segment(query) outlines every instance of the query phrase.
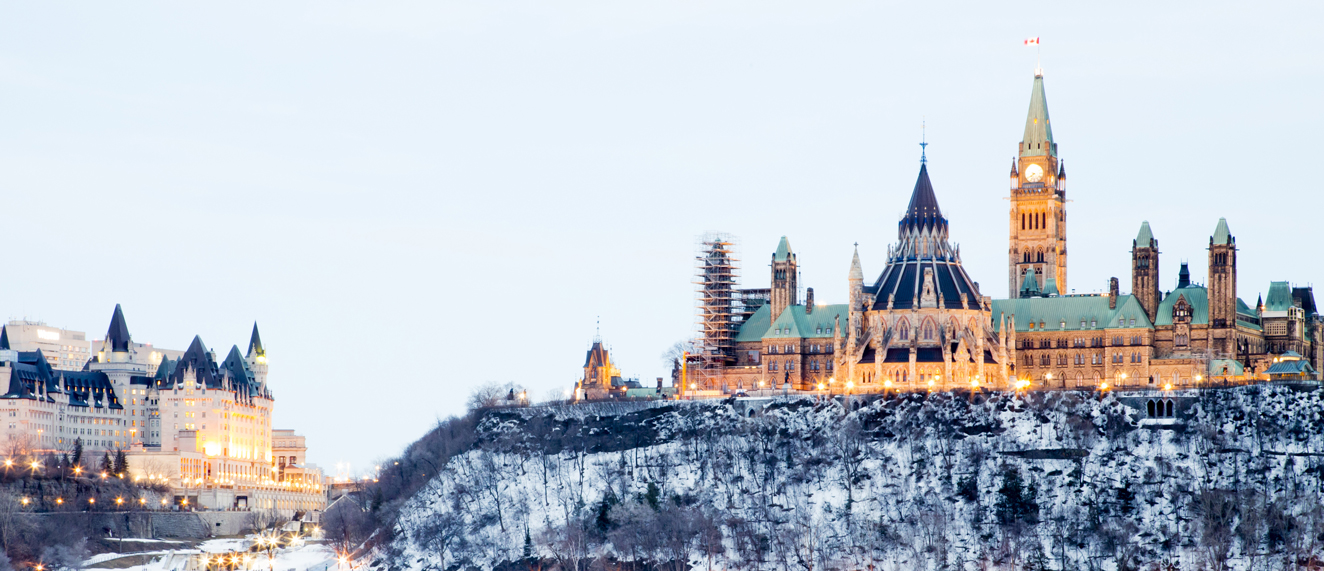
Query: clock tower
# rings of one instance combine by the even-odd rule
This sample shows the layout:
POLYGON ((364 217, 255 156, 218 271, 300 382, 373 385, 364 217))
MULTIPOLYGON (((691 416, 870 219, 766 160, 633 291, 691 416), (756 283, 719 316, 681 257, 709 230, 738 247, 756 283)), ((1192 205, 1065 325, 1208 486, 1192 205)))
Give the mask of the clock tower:
POLYGON ((1021 291, 1038 291, 1047 294, 1067 294, 1067 260, 1065 206, 1065 171, 1053 138, 1044 89, 1042 70, 1036 70, 1027 120, 1018 155, 1013 161, 1010 178, 1009 263, 1009 298, 1016 298, 1021 291), (1038 282, 1033 286, 1022 283, 1027 275, 1038 282))

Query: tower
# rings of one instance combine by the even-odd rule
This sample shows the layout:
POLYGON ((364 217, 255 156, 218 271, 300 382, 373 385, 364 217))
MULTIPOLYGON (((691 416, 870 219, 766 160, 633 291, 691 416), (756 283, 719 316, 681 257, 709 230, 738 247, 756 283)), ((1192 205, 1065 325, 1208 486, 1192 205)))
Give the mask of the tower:
POLYGON ((1017 157, 1013 162, 1010 181, 1011 191, 1009 221, 1009 297, 1014 297, 1022 288, 1022 278, 1031 267, 1045 282, 1037 284, 1036 289, 1043 289, 1050 277, 1055 284, 1057 292, 1068 293, 1065 209, 1065 169, 1057 153, 1057 145, 1053 138, 1047 107, 1042 73, 1035 74, 1026 126, 1017 157))
POLYGON ((866 308, 864 299, 862 266, 858 254, 858 246, 856 246, 853 256, 848 278, 849 292, 849 301, 850 305, 848 314, 850 331, 855 334, 859 332, 862 321, 863 312, 866 308))
POLYGON ((247 363, 249 371, 251 371, 258 386, 265 389, 268 369, 266 353, 261 340, 256 322, 255 322, 252 332, 249 345, 245 359, 247 363))
POLYGON ((796 255, 792 252, 787 238, 783 236, 772 258, 771 271, 771 290, 770 294, 771 314, 771 319, 776 320, 783 310, 790 306, 797 304, 797 266, 796 255))
MULTIPOLYGON (((1208 259, 1208 284, 1209 320, 1211 329, 1222 329, 1235 328, 1237 301, 1236 286, 1236 253, 1235 238, 1231 235, 1225 219, 1221 217, 1210 240, 1208 259)), ((1233 334, 1214 332, 1210 350, 1228 352, 1232 350, 1233 334)))
POLYGON ((1132 276, 1132 293, 1145 311, 1151 323, 1156 322, 1157 308, 1160 301, 1159 288, 1159 256, 1158 241, 1154 239, 1148 222, 1144 220, 1137 236, 1133 242, 1132 255, 1133 259, 1132 276))

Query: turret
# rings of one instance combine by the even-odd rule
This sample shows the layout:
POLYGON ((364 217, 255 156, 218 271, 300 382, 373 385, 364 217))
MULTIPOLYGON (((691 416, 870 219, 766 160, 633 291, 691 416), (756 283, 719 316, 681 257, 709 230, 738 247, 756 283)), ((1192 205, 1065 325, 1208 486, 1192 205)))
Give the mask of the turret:
POLYGON ((1018 168, 1017 159, 1014 158, 1012 162, 1010 177, 1010 189, 1013 191, 1017 189, 1019 185, 1019 178, 1020 176, 1018 168))
POLYGON ((1157 314, 1157 308, 1160 301, 1159 288, 1159 252, 1157 240, 1153 236, 1148 222, 1144 221, 1133 243, 1132 254, 1133 259, 1132 268, 1132 293, 1146 313, 1151 323, 1155 322, 1157 314))
MULTIPOLYGON (((1211 328, 1235 328, 1236 308, 1236 251, 1235 239, 1230 233, 1226 220, 1220 218, 1209 244, 1208 263, 1208 282, 1209 320, 1211 328)), ((1219 350, 1230 351, 1231 336, 1218 336, 1223 342, 1216 342, 1219 350)))
POLYGON ((783 310, 790 306, 797 304, 797 277, 798 270, 796 256, 791 249, 787 237, 783 236, 780 241, 776 251, 772 256, 771 271, 771 289, 770 293, 771 319, 776 320, 783 310))
POLYGON ((255 322, 253 328, 245 360, 257 383, 265 393, 268 368, 265 350, 261 341, 257 324, 255 322))

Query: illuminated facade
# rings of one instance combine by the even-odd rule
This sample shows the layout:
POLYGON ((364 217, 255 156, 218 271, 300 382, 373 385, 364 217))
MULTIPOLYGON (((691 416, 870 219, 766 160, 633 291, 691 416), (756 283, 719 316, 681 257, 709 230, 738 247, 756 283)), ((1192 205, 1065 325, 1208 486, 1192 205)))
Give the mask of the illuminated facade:
POLYGON ((803 305, 797 299, 798 260, 784 237, 772 257, 771 290, 732 290, 730 320, 705 329, 701 345, 721 358, 693 361, 691 377, 704 389, 727 392, 769 389, 843 393, 966 387, 1056 389, 1161 389, 1273 380, 1319 380, 1324 366, 1324 316, 1318 312, 1311 288, 1276 280, 1253 306, 1238 296, 1238 259, 1243 252, 1225 219, 1219 219, 1207 241, 1207 282, 1196 284, 1184 262, 1173 290, 1161 290, 1158 241, 1146 221, 1130 245, 1131 293, 1123 293, 1115 277, 1105 292, 1076 295, 1067 287, 1066 174, 1049 118, 1043 74, 1036 71, 1024 132, 1011 166, 1008 218, 1008 297, 996 300, 983 295, 962 267, 959 248, 948 242, 948 221, 941 213, 924 158, 909 204, 899 223, 898 240, 888 251, 885 269, 875 282, 866 284, 857 251, 848 276, 849 301, 842 305, 815 305, 811 288, 803 305), (731 350, 710 332, 735 331, 731 350))
POLYGON ((126 450, 134 477, 167 480, 176 490, 177 502, 192 497, 191 505, 220 509, 245 508, 319 510, 324 503, 320 471, 310 465, 301 465, 296 479, 293 472, 277 469, 271 423, 274 400, 267 384, 267 356, 255 324, 246 354, 234 346, 220 363, 197 336, 184 352, 158 350, 131 340, 122 309, 117 304, 106 336, 79 371, 55 370, 41 350, 23 351, 12 349, 6 332, 0 334, 0 385, 9 388, 0 400, 0 410, 6 421, 0 425, 9 456, 25 454, 69 453, 80 440, 85 448, 85 462, 91 462, 107 451, 126 450))

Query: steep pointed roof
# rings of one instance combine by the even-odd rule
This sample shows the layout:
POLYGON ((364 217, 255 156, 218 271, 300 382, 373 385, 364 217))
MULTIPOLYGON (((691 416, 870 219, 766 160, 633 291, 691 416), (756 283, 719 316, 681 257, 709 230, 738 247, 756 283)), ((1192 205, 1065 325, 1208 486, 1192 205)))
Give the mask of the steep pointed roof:
POLYGON ((1151 247, 1154 241, 1151 229, 1148 222, 1144 221, 1135 240, 1136 242, 1136 247, 1145 248, 1151 247))
POLYGON ((774 261, 786 261, 790 257, 794 255, 789 244, 789 242, 786 236, 782 236, 774 255, 774 261))
POLYGON ((168 378, 170 384, 175 384, 182 381, 187 370, 193 370, 198 384, 211 388, 220 387, 219 371, 217 365, 199 336, 195 336, 189 347, 176 363, 168 378))
POLYGON ((257 323, 255 321, 253 328, 250 341, 248 348, 247 355, 251 356, 264 357, 265 353, 259 334, 257 323))
POLYGON ((9 340, 7 334, 7 328, 3 326, 0 326, 0 350, 9 350, 11 349, 9 340))
POLYGON ((1035 74, 1030 104, 1020 157, 1041 156, 1056 156, 1050 122, 1047 107, 1042 75, 1035 74))
POLYGON ((1027 270, 1023 278, 1020 290, 1021 297, 1026 297, 1035 296, 1042 293, 1038 285, 1037 275, 1032 265, 1027 270))
POLYGON ((1042 294, 1050 296, 1055 296, 1060 295, 1056 282, 1054 273, 1048 272, 1046 276, 1042 294))
POLYGON ((947 221, 942 215, 927 169, 927 164, 922 163, 909 204, 899 225, 899 232, 902 237, 909 231, 934 226, 940 226, 945 235, 947 221))
POLYGON ((1177 287, 1178 289, 1185 288, 1190 286, 1190 274, 1187 262, 1182 262, 1179 271, 1179 279, 1177 287))
POLYGON ((126 352, 129 350, 130 336, 121 307, 118 303, 115 307, 111 322, 107 334, 106 340, 111 344, 112 352, 126 352))
POLYGON ((1232 243, 1232 238, 1225 218, 1220 218, 1212 238, 1212 243, 1218 245, 1224 245, 1232 243))
POLYGON ((858 252, 858 247, 856 247, 854 252, 849 275, 849 280, 863 280, 863 275, 862 268, 858 252))
POLYGON ((222 368, 229 372, 233 383, 247 383, 252 380, 251 375, 247 364, 236 345, 231 349, 221 365, 222 368))

